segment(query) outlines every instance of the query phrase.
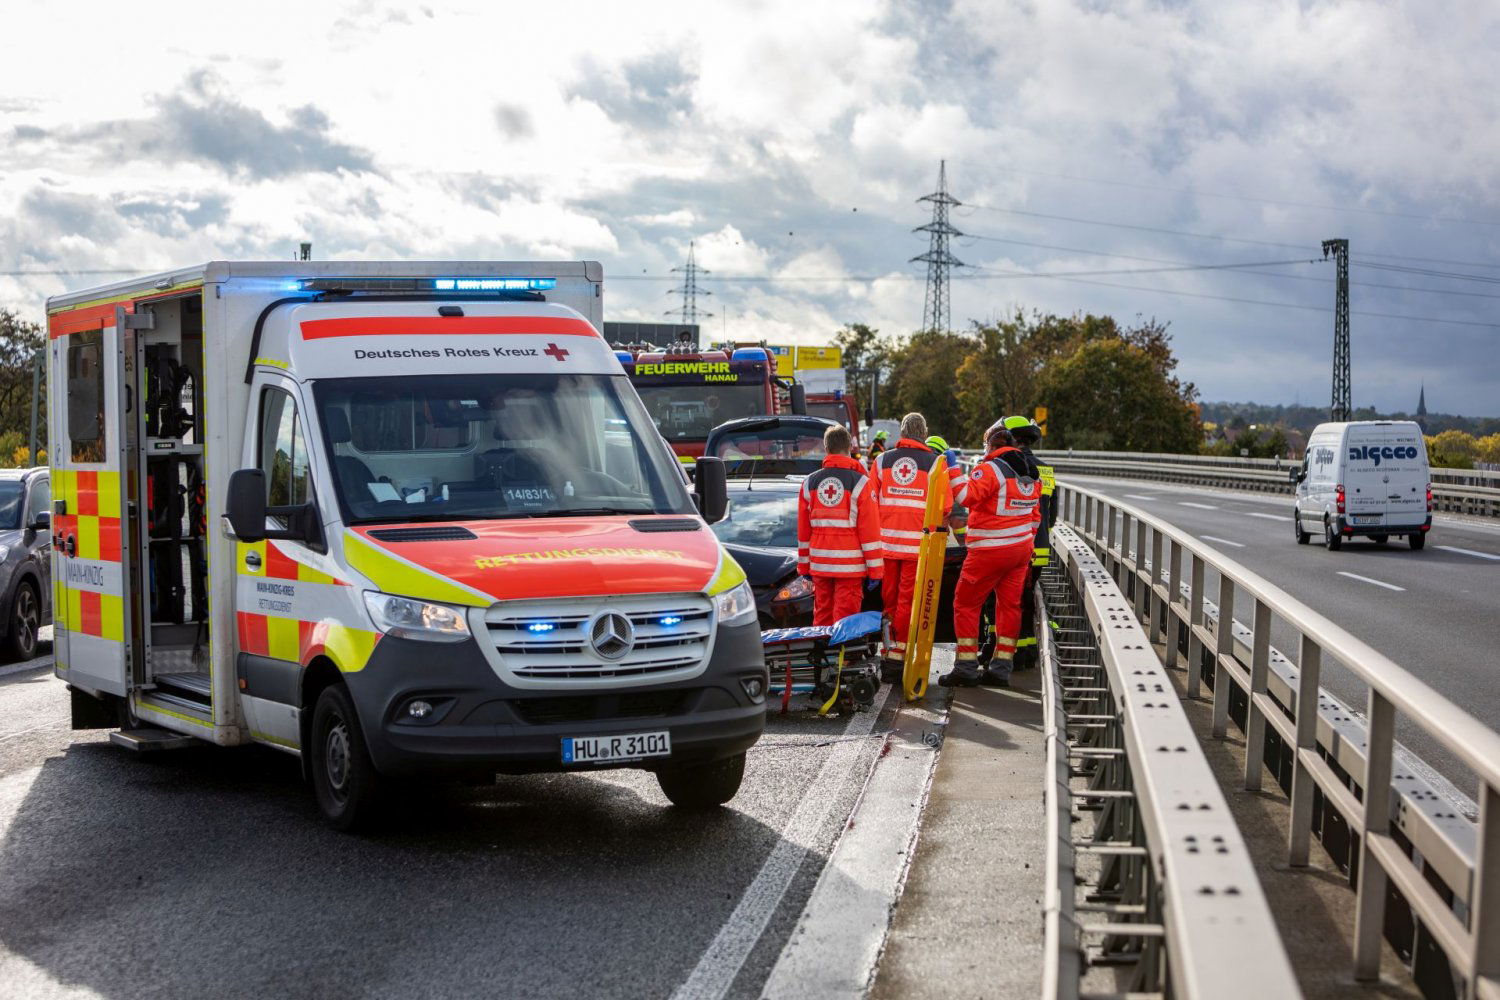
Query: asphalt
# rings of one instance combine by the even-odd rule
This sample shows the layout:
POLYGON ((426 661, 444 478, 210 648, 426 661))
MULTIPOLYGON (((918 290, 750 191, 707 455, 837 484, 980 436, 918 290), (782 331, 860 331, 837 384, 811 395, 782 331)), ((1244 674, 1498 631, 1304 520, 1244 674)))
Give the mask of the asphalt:
MULTIPOLYGON (((1362 638, 1492 728, 1500 728, 1500 524, 1438 514, 1423 551, 1412 551, 1403 539, 1380 545, 1365 539, 1349 540, 1335 553, 1315 543, 1296 545, 1293 535, 1291 497, 1203 489, 1141 481, 1070 476, 1066 480, 1129 503, 1188 532, 1362 638)), ((1405 720, 1398 720, 1398 738, 1423 760, 1471 796, 1475 790, 1469 771, 1437 740, 1405 720)), ((1324 657, 1322 686, 1357 710, 1364 710, 1367 691, 1363 682, 1343 665, 1324 657)), ((1273 644, 1295 662, 1298 647, 1292 630, 1273 626, 1273 644)), ((1236 594, 1236 618, 1248 622, 1249 598, 1236 594)), ((1217 575, 1209 573, 1209 595, 1217 593, 1217 575)))
POLYGON ((771 718, 766 736, 751 753, 744 787, 728 809, 687 816, 670 809, 649 774, 629 771, 505 778, 496 787, 413 791, 379 833, 357 837, 333 833, 318 820, 293 758, 264 748, 198 748, 138 756, 109 745, 105 733, 70 731, 66 692, 46 661, 0 678, 0 982, 7 997, 444 997, 481 995, 571 998, 669 996, 693 979, 695 996, 756 997, 792 932, 881 748, 895 702, 874 719, 771 718), (701 976, 711 947, 713 976, 701 976))

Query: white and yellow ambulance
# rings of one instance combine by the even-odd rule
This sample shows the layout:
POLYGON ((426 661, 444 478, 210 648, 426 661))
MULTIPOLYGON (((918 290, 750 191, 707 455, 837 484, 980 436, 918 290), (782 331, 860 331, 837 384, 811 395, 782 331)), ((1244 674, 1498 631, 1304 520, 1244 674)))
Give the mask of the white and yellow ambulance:
POLYGON ((71 688, 74 728, 121 728, 110 739, 129 748, 171 747, 195 738, 227 746, 255 741, 299 755, 323 813, 340 828, 363 821, 395 777, 629 767, 652 769, 671 802, 695 808, 725 803, 739 788, 746 750, 763 731, 766 680, 753 596, 741 571, 706 527, 726 507, 722 465, 703 459, 690 489, 600 332, 603 276, 597 263, 218 262, 57 297, 48 302, 56 672, 71 688))

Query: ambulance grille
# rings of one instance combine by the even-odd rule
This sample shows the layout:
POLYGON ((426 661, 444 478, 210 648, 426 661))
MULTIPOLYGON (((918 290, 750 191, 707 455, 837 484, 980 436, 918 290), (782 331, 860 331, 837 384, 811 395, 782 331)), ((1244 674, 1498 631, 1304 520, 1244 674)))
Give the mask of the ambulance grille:
POLYGON ((657 595, 630 597, 503 602, 471 613, 471 626, 491 666, 504 683, 520 689, 581 690, 638 686, 643 683, 664 683, 696 677, 704 671, 712 651, 714 631, 713 611, 709 600, 701 594, 657 595), (628 621, 631 640, 622 654, 613 638, 628 621))

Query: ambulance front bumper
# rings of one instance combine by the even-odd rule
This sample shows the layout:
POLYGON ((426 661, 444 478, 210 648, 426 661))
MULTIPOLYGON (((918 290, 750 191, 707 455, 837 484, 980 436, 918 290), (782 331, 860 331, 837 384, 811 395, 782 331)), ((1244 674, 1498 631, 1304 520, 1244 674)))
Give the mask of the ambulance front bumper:
POLYGON ((389 776, 521 773, 594 769, 597 765, 563 764, 562 739, 666 731, 671 735, 671 756, 621 762, 609 766, 656 767, 670 763, 709 761, 743 752, 761 736, 766 718, 764 696, 752 698, 745 683, 759 678, 758 691, 765 691, 766 677, 758 623, 743 626, 719 628, 707 666, 700 675, 681 681, 616 690, 580 692, 520 690, 505 685, 474 641, 445 645, 386 637, 378 643, 365 669, 345 675, 376 769, 389 776), (411 712, 412 702, 425 702, 431 709, 420 715, 411 712))

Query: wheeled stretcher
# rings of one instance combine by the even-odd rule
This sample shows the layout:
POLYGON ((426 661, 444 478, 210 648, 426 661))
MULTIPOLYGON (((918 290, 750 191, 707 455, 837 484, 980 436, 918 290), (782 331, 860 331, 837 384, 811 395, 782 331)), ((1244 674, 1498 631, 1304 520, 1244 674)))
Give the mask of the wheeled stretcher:
POLYGON ((763 631, 761 635, 765 660, 769 669, 768 705, 779 702, 781 713, 787 712, 794 694, 810 694, 821 716, 833 711, 842 715, 866 709, 872 705, 880 684, 879 653, 882 636, 881 613, 868 611, 846 617, 831 626, 811 626, 763 631))

